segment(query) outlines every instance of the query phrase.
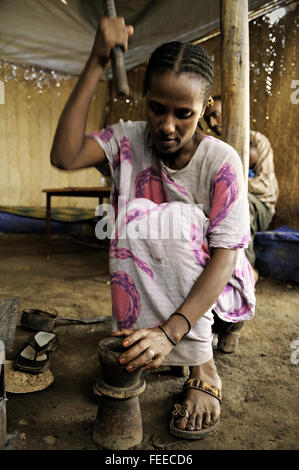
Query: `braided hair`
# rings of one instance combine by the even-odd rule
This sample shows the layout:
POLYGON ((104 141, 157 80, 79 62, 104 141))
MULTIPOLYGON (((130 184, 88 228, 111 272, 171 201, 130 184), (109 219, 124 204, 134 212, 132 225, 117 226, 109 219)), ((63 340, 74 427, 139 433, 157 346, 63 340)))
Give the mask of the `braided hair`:
POLYGON ((213 68, 213 60, 205 50, 199 44, 185 43, 174 41, 159 46, 151 55, 147 68, 144 81, 144 96, 150 87, 152 75, 155 74, 162 75, 167 72, 171 71, 178 75, 185 73, 191 74, 204 81, 203 96, 204 103, 206 103, 209 97, 214 75, 213 68))

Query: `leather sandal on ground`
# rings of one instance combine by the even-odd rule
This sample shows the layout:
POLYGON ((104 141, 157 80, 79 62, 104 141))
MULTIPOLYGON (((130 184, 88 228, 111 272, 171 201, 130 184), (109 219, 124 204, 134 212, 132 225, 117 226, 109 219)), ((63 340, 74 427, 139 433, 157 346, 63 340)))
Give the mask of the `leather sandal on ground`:
POLYGON ((50 361, 50 351, 54 351, 56 348, 56 335, 48 332, 40 331, 33 338, 30 343, 29 343, 19 352, 14 361, 13 364, 14 369, 32 374, 39 374, 44 372, 49 369, 50 361))
MULTIPOLYGON (((219 425, 220 418, 218 418, 217 422, 213 425, 198 431, 194 431, 184 430, 178 429, 175 425, 175 419, 180 417, 184 417, 189 418, 190 414, 188 410, 188 404, 183 402, 182 404, 175 404, 172 413, 172 419, 170 425, 170 431, 172 435, 183 438, 187 439, 194 440, 202 439, 210 435, 216 431, 219 425)), ((221 391, 217 387, 213 386, 206 382, 200 379, 191 378, 186 381, 183 388, 184 392, 187 389, 191 388, 199 390, 209 394, 218 399, 221 405, 222 396, 221 391)))
POLYGON ((57 315, 52 313, 37 309, 23 309, 20 324, 24 327, 36 331, 41 331, 52 332, 54 328, 57 319, 57 315))

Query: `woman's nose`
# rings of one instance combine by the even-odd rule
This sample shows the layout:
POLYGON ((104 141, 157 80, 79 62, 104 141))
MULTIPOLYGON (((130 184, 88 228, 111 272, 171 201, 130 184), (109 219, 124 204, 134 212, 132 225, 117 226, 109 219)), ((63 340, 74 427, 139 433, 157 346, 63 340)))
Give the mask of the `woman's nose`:
POLYGON ((172 116, 168 115, 162 119, 160 126, 160 130, 166 135, 168 135, 175 132, 176 127, 175 120, 172 116))

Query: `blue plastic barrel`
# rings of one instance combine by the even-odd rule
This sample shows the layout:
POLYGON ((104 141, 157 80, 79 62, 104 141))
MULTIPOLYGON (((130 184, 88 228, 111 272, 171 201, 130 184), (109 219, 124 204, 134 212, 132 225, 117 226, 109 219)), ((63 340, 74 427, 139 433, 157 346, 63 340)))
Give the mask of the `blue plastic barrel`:
POLYGON ((283 281, 299 281, 299 231, 284 225, 272 231, 258 232, 256 234, 254 244, 256 255, 256 261, 255 266, 261 276, 283 281))

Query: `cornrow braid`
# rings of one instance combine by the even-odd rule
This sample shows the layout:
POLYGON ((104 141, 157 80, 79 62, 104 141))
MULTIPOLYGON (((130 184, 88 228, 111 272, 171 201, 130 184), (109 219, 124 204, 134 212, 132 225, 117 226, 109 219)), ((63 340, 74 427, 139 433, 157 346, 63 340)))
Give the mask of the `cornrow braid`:
POLYGON ((206 102, 209 96, 213 80, 214 74, 213 60, 209 55, 199 44, 185 43, 174 41, 159 46, 151 55, 147 68, 144 81, 144 95, 150 87, 152 75, 155 74, 163 74, 170 70, 179 75, 183 73, 189 73, 195 75, 199 78, 204 80, 206 85, 204 88, 203 93, 204 102, 206 102))

